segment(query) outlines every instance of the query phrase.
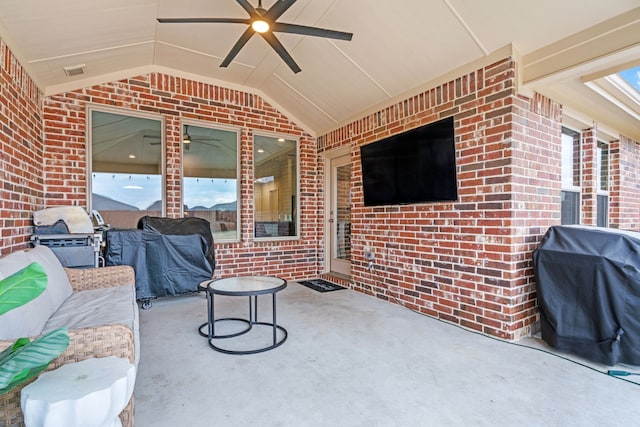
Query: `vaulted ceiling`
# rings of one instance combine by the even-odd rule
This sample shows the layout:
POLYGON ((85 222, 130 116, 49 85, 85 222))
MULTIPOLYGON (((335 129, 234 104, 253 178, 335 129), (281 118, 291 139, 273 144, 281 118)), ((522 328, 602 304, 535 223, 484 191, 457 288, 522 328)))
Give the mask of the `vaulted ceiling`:
MULTIPOLYGON (((303 71, 294 73, 261 37, 253 36, 226 69, 218 66, 248 26, 234 23, 160 24, 156 18, 206 17, 247 18, 247 11, 235 0, 1 0, 0 5, 0 34, 44 93, 49 95, 146 72, 160 71, 255 92, 271 101, 313 135, 321 134, 433 84, 451 79, 459 72, 512 53, 518 60, 523 91, 537 91, 561 101, 576 117, 588 117, 640 141, 640 109, 632 103, 626 108, 593 88, 606 86, 605 76, 640 64, 640 0, 535 0, 405 0, 401 2, 376 0, 297 0, 278 21, 354 33, 351 42, 276 32, 278 38, 303 71), (83 66, 84 74, 69 77, 63 69, 83 66)), ((276 0, 264 0, 264 9, 269 9, 276 0)))

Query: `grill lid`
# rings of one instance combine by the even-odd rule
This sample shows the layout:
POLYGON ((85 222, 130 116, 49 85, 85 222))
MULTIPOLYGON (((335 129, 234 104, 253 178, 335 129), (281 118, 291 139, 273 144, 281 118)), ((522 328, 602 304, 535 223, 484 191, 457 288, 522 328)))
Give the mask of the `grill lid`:
POLYGON ((94 228, 91 219, 83 207, 77 206, 61 206, 42 209, 33 213, 33 222, 36 227, 50 226, 54 225, 59 221, 63 221, 66 225, 69 233, 82 233, 87 234, 94 233, 94 228))

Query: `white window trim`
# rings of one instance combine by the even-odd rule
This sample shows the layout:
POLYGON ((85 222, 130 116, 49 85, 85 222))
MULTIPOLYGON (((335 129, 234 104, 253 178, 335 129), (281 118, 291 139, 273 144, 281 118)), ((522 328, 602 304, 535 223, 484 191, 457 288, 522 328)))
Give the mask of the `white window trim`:
MULTIPOLYGON (((577 186, 573 185, 569 186, 565 186, 561 177, 561 190, 565 191, 578 192, 582 197, 582 186, 577 186)), ((570 127, 563 124, 562 127, 574 132, 579 135, 580 143, 582 140, 582 132, 576 130, 570 127)), ((578 172, 579 174, 578 181, 582 183, 582 168, 580 163, 581 159, 578 159, 579 163, 579 168, 578 172)), ((561 131, 561 135, 567 135, 562 129, 561 131)), ((582 147, 580 147, 580 155, 582 152, 582 147)), ((574 163, 577 160, 573 159, 574 163)), ((562 163, 561 166, 562 169, 562 163)))
MULTIPOLYGON (((200 127, 231 132, 235 132, 236 136, 236 179, 237 183, 236 188, 236 238, 232 239, 219 239, 215 241, 218 243, 238 243, 241 239, 241 194, 241 179, 242 175, 241 170, 241 140, 242 128, 211 122, 187 119, 180 122, 180 137, 183 138, 182 131, 184 125, 191 125, 200 127)), ((184 152, 182 148, 180 152, 181 169, 180 198, 181 214, 184 218, 184 164, 183 160, 184 152)))
MULTIPOLYGON (((258 131, 253 130, 251 134, 252 159, 255 146, 255 137, 258 136, 273 138, 283 138, 291 141, 295 141, 296 145, 296 203, 295 208, 296 212, 295 231, 295 236, 255 237, 255 203, 252 203, 252 234, 253 240, 257 242, 274 241, 295 241, 301 239, 301 227, 300 194, 301 190, 300 185, 301 182, 300 177, 300 137, 282 133, 274 133, 258 131)), ((253 185, 253 194, 255 199, 255 158, 252 163, 253 176, 251 181, 253 185)))
POLYGON ((93 127, 92 122, 92 111, 100 112, 147 119, 159 121, 161 128, 161 186, 162 216, 166 216, 166 140, 165 136, 166 130, 166 123, 164 115, 120 108, 110 107, 99 104, 87 104, 85 109, 86 119, 86 162, 87 166, 86 185, 86 201, 87 211, 91 213, 92 207, 92 180, 93 168, 92 147, 93 145, 92 132, 93 127))
MULTIPOLYGON (((609 196, 610 190, 602 190, 600 187, 601 181, 600 174, 601 162, 600 155, 602 151, 598 150, 598 158, 597 163, 598 167, 597 184, 596 190, 597 195, 604 195, 609 196)), ((608 189, 611 185, 611 172, 610 149, 610 143, 599 139, 596 142, 596 144, 603 144, 607 146, 608 154, 608 162, 607 175, 608 189)))

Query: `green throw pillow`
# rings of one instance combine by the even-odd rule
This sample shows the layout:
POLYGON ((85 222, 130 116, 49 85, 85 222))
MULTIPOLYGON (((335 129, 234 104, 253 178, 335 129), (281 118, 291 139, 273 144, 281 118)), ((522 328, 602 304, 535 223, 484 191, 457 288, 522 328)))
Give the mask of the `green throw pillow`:
POLYGON ((31 264, 8 277, 0 280, 0 315, 25 304, 39 296, 45 289, 47 285, 47 275, 42 265, 36 262, 32 262, 31 264))

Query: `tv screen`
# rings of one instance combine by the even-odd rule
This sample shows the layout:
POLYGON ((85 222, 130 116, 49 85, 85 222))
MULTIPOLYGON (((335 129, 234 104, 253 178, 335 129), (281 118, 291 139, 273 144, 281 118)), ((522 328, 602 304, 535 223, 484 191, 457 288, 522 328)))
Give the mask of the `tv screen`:
POLYGON ((373 206, 457 200, 457 181, 455 155, 455 141, 453 116, 421 127, 416 128, 360 147, 364 198, 364 206, 373 206))

